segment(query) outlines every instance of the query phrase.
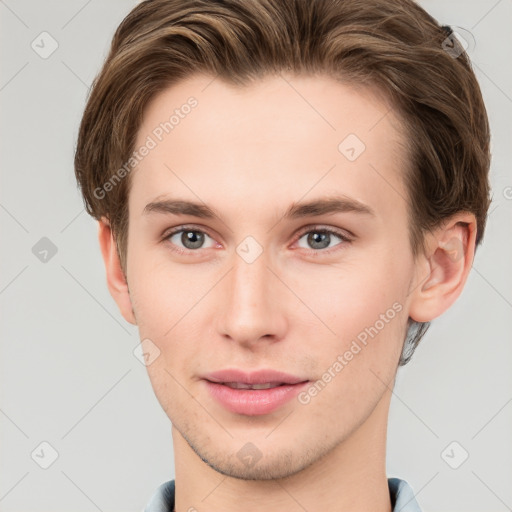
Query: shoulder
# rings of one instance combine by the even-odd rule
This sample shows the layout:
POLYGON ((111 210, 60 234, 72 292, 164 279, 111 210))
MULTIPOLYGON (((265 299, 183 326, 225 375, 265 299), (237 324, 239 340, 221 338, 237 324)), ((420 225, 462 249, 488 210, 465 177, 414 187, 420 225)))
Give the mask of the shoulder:
POLYGON ((154 493, 150 499, 146 507, 143 512, 172 512, 174 508, 175 486, 175 481, 171 480, 160 485, 154 493))
POLYGON ((391 478, 388 478, 388 484, 393 508, 393 512, 421 512, 418 502, 417 502, 412 488, 406 481, 395 477, 391 478))

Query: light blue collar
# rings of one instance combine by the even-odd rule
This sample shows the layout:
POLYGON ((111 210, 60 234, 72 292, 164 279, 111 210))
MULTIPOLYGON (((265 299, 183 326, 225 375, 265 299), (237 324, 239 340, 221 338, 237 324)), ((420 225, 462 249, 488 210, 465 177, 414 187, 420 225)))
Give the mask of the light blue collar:
MULTIPOLYGON (((392 512, 422 512, 416 500, 412 489, 406 481, 398 478, 388 478, 388 484, 393 508, 392 512)), ((175 485, 175 481, 171 480, 160 485, 154 493, 143 512, 172 512, 174 508, 175 485)))

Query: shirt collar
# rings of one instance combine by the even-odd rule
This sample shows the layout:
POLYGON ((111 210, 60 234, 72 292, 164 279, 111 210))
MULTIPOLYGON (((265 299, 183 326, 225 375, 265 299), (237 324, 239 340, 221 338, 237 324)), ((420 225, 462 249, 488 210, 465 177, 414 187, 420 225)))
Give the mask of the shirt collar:
MULTIPOLYGON (((416 500, 412 489, 406 481, 398 478, 388 478, 388 485, 393 509, 392 512, 422 512, 416 500)), ((175 485, 175 481, 171 480, 160 485, 154 493, 143 512, 172 512, 174 508, 175 485)))
POLYGON ((417 502, 412 488, 406 481, 398 478, 388 478, 388 485, 393 508, 391 512, 421 512, 418 502, 417 502))

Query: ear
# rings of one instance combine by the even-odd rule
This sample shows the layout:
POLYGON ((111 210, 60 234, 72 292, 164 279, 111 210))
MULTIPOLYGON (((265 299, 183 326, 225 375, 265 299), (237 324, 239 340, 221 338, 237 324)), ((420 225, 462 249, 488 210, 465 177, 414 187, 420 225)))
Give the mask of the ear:
POLYGON ((137 324, 132 306, 126 279, 122 269, 116 245, 108 220, 102 217, 98 224, 98 237, 100 247, 106 270, 107 283, 110 293, 116 302, 123 317, 130 323, 135 325, 137 324))
POLYGON ((476 220, 474 215, 470 213, 460 213, 452 217, 426 236, 425 245, 426 249, 424 253, 418 256, 416 265, 415 282, 412 286, 409 316, 417 322, 428 322, 439 316, 451 306, 462 292, 473 263, 476 239, 476 220))

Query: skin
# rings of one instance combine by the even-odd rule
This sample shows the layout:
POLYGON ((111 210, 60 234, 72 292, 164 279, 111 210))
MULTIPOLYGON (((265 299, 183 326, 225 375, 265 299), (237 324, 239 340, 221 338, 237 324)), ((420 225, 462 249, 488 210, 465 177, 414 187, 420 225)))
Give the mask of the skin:
POLYGON ((194 96, 199 103, 139 164, 131 176, 126 280, 106 218, 99 222, 99 241, 105 263, 109 289, 126 321, 138 325, 141 340, 149 338, 161 353, 147 368, 156 397, 171 421, 176 471, 176 510, 241 511, 392 511, 385 468, 386 432, 390 400, 408 317, 427 322, 442 314, 460 295, 472 264, 475 246, 476 224, 473 214, 461 212, 426 235, 426 252, 414 259, 408 236, 407 194, 403 180, 405 156, 400 122, 378 91, 345 85, 326 77, 271 76, 239 89, 198 74, 163 91, 148 105, 137 139, 137 148, 172 111, 194 96), (258 369, 273 368, 316 382, 367 326, 371 326, 397 302, 402 308, 307 405, 295 399, 266 416, 248 416, 229 412, 210 396, 200 375, 226 368, 258 369), (284 221, 284 212, 293 203, 335 194, 352 198, 370 207, 375 215, 347 212, 284 221), (148 203, 164 196, 205 203, 219 213, 215 219, 142 212, 148 203), (352 163, 338 149, 338 144, 351 132, 364 142, 366 150, 352 163), (170 229, 189 224, 205 233, 203 246, 194 249, 180 233, 164 240, 170 229), (249 235, 264 249, 252 264, 238 255, 235 248, 249 235), (332 234, 322 249, 308 235, 320 226, 352 235, 349 243, 332 234), (236 455, 250 441, 262 457, 250 467, 236 455))

